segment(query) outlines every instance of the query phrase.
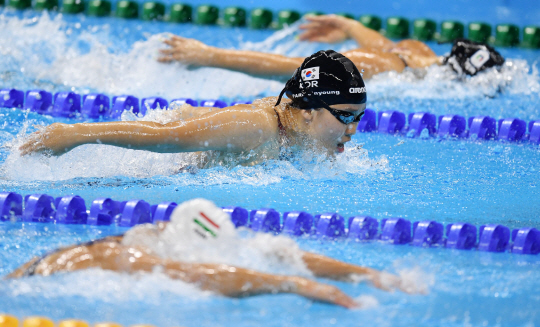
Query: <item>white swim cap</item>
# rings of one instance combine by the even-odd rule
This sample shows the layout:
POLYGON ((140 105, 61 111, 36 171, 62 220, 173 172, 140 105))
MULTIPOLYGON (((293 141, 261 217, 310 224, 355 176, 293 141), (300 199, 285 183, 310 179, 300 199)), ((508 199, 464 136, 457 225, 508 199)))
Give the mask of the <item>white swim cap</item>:
POLYGON ((221 240, 233 238, 236 236, 236 230, 228 214, 218 207, 212 202, 205 199, 199 198, 184 202, 175 208, 170 217, 171 223, 177 231, 186 241, 193 242, 199 242, 202 240, 210 242, 215 242, 221 240))

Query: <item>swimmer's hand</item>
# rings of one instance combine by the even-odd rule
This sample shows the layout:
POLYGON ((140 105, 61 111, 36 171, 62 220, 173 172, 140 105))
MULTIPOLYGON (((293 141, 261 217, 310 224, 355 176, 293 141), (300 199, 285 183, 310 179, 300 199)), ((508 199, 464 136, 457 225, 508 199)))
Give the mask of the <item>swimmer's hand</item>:
POLYGON ((21 156, 22 156, 34 153, 45 152, 54 155, 60 155, 70 150, 76 146, 76 140, 74 131, 75 127, 74 125, 59 123, 54 123, 39 131, 32 133, 19 148, 21 156))
POLYGON ((186 38, 173 35, 170 39, 164 40, 164 43, 170 46, 170 48, 164 49, 160 49, 160 55, 157 60, 163 62, 179 61, 188 65, 195 66, 204 66, 210 64, 213 55, 212 51, 214 48, 206 45, 203 43, 194 39, 186 38))
POLYGON ((291 292, 301 295, 305 297, 320 301, 331 303, 351 309, 360 307, 360 305, 351 298, 336 287, 299 277, 288 277, 292 281, 291 292))
POLYGON ((355 21, 341 16, 333 15, 322 15, 320 16, 307 16, 306 19, 309 22, 300 26, 299 28, 305 31, 301 34, 298 39, 308 41, 317 42, 336 43, 344 41, 350 37, 349 30, 354 26, 355 21))
POLYGON ((268 274, 247 269, 220 264, 203 264, 189 263, 169 262, 165 264, 165 272, 173 278, 181 279, 187 282, 193 282, 199 284, 200 288, 220 293, 226 296, 235 297, 242 297, 260 294, 293 293, 315 300, 334 304, 349 308, 356 308, 360 305, 336 287, 300 277, 268 274))

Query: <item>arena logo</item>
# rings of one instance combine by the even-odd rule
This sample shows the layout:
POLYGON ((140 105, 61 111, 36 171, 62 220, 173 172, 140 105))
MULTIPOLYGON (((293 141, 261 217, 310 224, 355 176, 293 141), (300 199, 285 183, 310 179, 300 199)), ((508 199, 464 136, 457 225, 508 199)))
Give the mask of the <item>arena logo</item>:
POLYGON ((351 88, 349 89, 349 93, 353 94, 358 93, 366 93, 366 89, 365 87, 361 87, 359 88, 351 88))

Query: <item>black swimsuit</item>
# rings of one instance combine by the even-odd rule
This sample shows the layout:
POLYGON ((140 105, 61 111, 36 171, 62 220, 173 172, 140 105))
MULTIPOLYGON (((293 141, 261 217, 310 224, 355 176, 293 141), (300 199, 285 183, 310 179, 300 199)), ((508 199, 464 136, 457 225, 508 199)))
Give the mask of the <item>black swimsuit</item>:
MULTIPOLYGON (((75 246, 73 246, 69 246, 71 247, 66 247, 53 250, 46 253, 33 262, 23 273, 20 277, 34 276, 37 268, 37 267, 44 259, 53 254, 64 250, 75 246)), ((90 246, 94 244, 99 243, 114 241, 120 244, 120 240, 114 240, 113 237, 123 236, 123 234, 116 236, 110 236, 103 238, 83 243, 76 246, 90 246)))
POLYGON ((403 57, 402 55, 398 54, 397 53, 398 58, 404 63, 405 68, 409 66, 408 65, 406 61, 403 57))

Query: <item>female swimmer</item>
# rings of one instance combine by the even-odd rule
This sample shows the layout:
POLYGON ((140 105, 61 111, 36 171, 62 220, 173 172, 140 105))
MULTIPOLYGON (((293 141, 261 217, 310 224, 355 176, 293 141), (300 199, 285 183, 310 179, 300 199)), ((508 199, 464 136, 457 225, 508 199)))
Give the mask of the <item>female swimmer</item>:
MULTIPOLYGON (((107 144, 126 148, 159 152, 181 152, 212 151, 221 155, 233 153, 244 159, 239 164, 248 165, 257 163, 267 159, 277 159, 284 148, 303 147, 312 146, 332 154, 344 151, 344 144, 350 140, 366 107, 366 89, 361 75, 353 63, 342 55, 331 50, 318 52, 307 58, 287 83, 277 101, 275 97, 266 98, 255 101, 252 105, 238 105, 217 110, 216 108, 192 108, 188 106, 170 112, 176 121, 165 124, 155 122, 137 121, 67 124, 55 123, 38 132, 32 134, 20 148, 22 155, 43 151, 57 156, 83 144, 107 144), (290 100, 281 100, 284 93, 290 100)), ((202 168, 207 164, 202 162, 198 165, 202 168)))
MULTIPOLYGON (((474 75, 478 72, 490 67, 502 65, 504 61, 503 57, 489 45, 477 43, 461 39, 456 41, 449 56, 445 57, 438 57, 425 43, 415 40, 405 40, 395 43, 377 32, 366 27, 356 20, 334 15, 325 15, 321 16, 306 16, 307 23, 299 27, 305 31, 298 37, 302 40, 333 43, 342 41, 350 38, 356 41, 360 48, 342 53, 352 61, 363 74, 363 78, 369 78, 379 73, 389 71, 402 72, 406 67, 417 68, 423 68, 436 64, 448 64, 460 75, 474 75)), ((304 59, 297 57, 288 57, 280 55, 251 51, 222 49, 205 45, 197 40, 174 36, 164 42, 171 48, 160 50, 161 54, 158 60, 164 62, 168 62, 176 60, 192 66, 204 66, 224 68, 259 76, 277 77, 282 76, 289 76, 304 59)))
POLYGON ((362 276, 376 287, 387 290, 401 289, 406 291, 398 277, 372 269, 342 262, 317 254, 301 251, 291 239, 281 236, 259 235, 278 239, 270 249, 268 239, 258 243, 259 253, 255 243, 239 243, 243 241, 237 234, 229 216, 211 202, 203 199, 195 199, 184 203, 177 207, 171 216, 171 223, 137 225, 124 235, 108 237, 91 242, 62 248, 31 260, 6 277, 15 278, 27 277, 38 274, 46 276, 56 273, 95 268, 128 273, 151 272, 158 268, 172 278, 196 284, 203 289, 234 297, 268 293, 293 293, 313 299, 351 308, 358 306, 353 299, 335 287, 297 276, 277 275, 260 272, 235 266, 222 261, 233 260, 230 255, 238 257, 243 249, 260 258, 265 257, 282 265, 289 265, 298 261, 315 276, 339 280, 354 280, 353 275, 362 276), (182 259, 174 260, 170 257, 182 259))

